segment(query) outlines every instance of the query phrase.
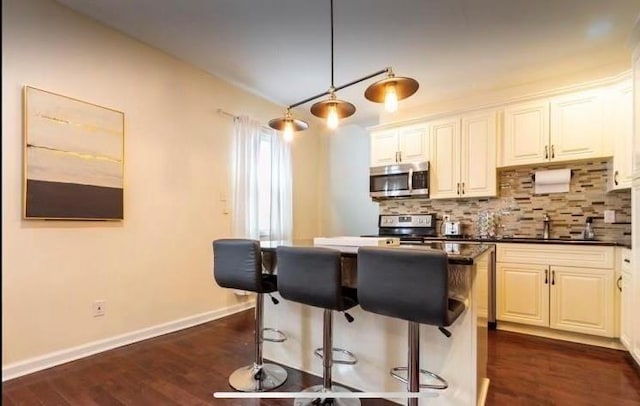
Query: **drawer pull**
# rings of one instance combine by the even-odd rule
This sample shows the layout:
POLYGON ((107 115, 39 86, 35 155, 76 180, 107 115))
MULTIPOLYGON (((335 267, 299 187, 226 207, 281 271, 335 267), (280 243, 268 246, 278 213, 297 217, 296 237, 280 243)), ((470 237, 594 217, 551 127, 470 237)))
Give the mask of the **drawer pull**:
POLYGON ((620 277, 618 278, 616 283, 618 288, 621 293, 622 291, 621 283, 622 279, 622 276, 618 276, 620 277))
POLYGON ((552 276, 551 285, 555 285, 555 270, 552 270, 552 276))
POLYGON ((548 151, 548 147, 546 144, 545 149, 545 159, 548 159, 549 157, 548 151))
POLYGON ((626 259, 625 257, 624 262, 629 263, 631 263, 631 260, 627 258, 626 259))
POLYGON ((544 284, 548 284, 548 271, 549 270, 545 269, 545 277, 544 284))

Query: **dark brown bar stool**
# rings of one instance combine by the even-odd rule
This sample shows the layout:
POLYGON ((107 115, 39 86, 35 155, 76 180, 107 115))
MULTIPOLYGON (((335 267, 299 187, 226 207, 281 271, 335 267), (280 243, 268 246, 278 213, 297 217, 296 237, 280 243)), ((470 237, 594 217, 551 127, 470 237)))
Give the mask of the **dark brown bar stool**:
MULTIPOLYGON (((358 281, 357 286, 360 306, 367 311, 408 321, 408 366, 393 368, 390 372, 393 377, 407 384, 409 392, 419 392, 421 388, 437 389, 442 390, 448 387, 446 380, 436 374, 419 368, 419 325, 423 324, 437 326, 448 338, 451 334, 443 327, 451 325, 465 309, 463 302, 449 298, 449 284, 448 261, 446 253, 438 250, 421 249, 360 247, 358 251, 357 262, 358 281), (420 384, 420 374, 430 376, 432 383, 420 384), (407 378, 400 376, 399 371, 407 371, 407 378)), ((408 405, 418 406, 418 398, 409 398, 408 405)))
POLYGON ((345 316, 350 323, 354 320, 346 311, 358 304, 356 289, 342 287, 342 279, 341 256, 340 251, 321 247, 288 247, 282 246, 276 248, 276 254, 279 283, 279 293, 284 299, 324 309, 323 332, 323 347, 314 351, 315 355, 323 358, 323 384, 310 387, 303 391, 308 392, 318 392, 318 399, 295 399, 294 406, 318 405, 351 406, 360 406, 360 401, 356 398, 331 398, 330 392, 349 392, 349 389, 332 383, 332 367, 334 363, 353 365, 357 363, 356 357, 349 351, 333 347, 332 337, 333 311, 345 312, 345 316), (342 354, 345 358, 338 360, 333 358, 334 351, 342 354))
MULTIPOLYGON (((230 386, 238 391, 249 392, 267 391, 283 385, 287 378, 287 371, 279 365, 268 363, 263 363, 262 349, 263 341, 283 342, 286 338, 279 330, 263 328, 263 314, 264 294, 269 294, 277 290, 277 276, 262 273, 262 260, 259 242, 254 240, 246 239, 222 239, 213 241, 214 263, 214 278, 221 287, 257 292, 255 311, 255 360, 253 364, 239 368, 230 375, 229 380, 230 386), (263 336, 264 330, 270 330, 278 334, 278 338, 268 339, 263 336)), ((272 298, 276 304, 277 299, 272 298)))

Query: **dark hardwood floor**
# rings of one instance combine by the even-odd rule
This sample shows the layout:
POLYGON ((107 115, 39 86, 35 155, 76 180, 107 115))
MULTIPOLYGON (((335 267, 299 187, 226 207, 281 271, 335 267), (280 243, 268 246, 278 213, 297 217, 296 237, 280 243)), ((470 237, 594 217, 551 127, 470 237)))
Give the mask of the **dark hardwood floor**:
MULTIPOLYGON (((254 405, 267 406, 292 405, 292 399, 241 400, 237 399, 213 399, 212 392, 229 390, 226 377, 238 366, 250 363, 253 355, 252 334, 253 312, 247 311, 232 316, 185 330, 113 350, 5 382, 2 388, 2 405, 254 405)), ((640 405, 640 374, 627 359, 624 352, 550 340, 500 331, 491 331, 489 341, 489 375, 491 382, 487 405, 640 405)), ((289 369, 289 377, 281 391, 297 391, 308 386, 321 383, 321 378, 289 369)), ((384 400, 362 399, 363 406, 393 405, 384 400)))

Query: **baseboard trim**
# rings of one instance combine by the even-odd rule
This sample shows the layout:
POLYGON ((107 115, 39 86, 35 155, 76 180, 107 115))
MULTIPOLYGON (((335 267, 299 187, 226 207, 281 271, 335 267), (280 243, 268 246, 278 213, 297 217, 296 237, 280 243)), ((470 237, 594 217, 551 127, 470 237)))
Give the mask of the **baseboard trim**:
POLYGON ((527 334, 546 338, 573 342, 576 343, 596 346, 618 350, 625 350, 624 346, 620 343, 619 339, 582 334, 564 331, 541 327, 526 325, 501 321, 498 321, 497 326, 498 330, 527 334))
POLYGON ((116 348, 177 331, 188 328, 224 317, 255 307, 255 299, 246 302, 213 311, 202 313, 124 334, 62 350, 10 364, 2 367, 2 382, 79 359, 116 348))

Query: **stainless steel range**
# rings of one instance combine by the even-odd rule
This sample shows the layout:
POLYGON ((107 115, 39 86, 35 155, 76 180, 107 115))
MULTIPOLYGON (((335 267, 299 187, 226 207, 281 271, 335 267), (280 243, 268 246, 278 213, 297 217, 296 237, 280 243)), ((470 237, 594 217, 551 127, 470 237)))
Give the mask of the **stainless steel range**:
POLYGON ((436 214, 417 214, 415 215, 380 215, 378 223, 378 236, 391 237, 395 237, 399 238, 401 242, 423 242, 426 237, 437 237, 436 220, 436 214))

